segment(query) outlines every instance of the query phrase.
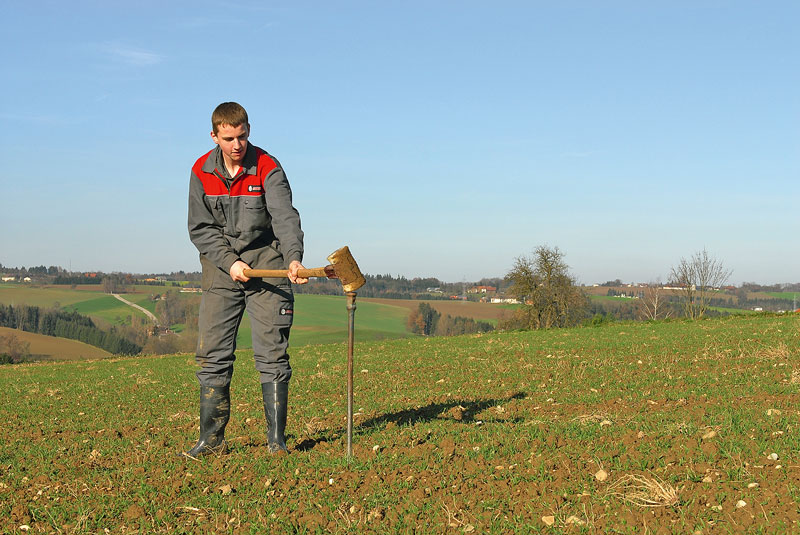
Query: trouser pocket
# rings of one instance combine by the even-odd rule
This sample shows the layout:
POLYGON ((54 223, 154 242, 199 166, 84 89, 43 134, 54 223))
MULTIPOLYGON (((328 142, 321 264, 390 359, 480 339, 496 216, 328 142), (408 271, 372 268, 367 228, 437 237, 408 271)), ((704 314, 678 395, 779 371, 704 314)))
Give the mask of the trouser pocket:
POLYGON ((250 317, 254 356, 256 367, 261 375, 261 383, 273 381, 287 382, 291 376, 291 370, 288 351, 290 331, 293 323, 294 315, 294 298, 290 288, 274 286, 264 284, 256 291, 248 295, 247 310, 250 317))

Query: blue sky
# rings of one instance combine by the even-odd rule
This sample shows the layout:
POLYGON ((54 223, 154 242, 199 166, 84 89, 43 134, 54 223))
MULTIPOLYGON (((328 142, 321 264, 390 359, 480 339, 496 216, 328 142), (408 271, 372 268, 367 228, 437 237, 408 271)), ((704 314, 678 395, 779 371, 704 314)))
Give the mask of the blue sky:
POLYGON ((58 265, 76 270, 163 272, 200 269, 186 230, 186 202, 190 164, 210 147, 210 113, 220 101, 236 100, 249 110, 252 142, 274 154, 285 167, 306 232, 306 266, 324 265, 327 254, 347 243, 366 273, 437 277, 452 282, 505 275, 516 259, 540 245, 559 246, 579 282, 667 280, 671 266, 704 247, 733 271, 732 282, 800 282, 800 217, 800 70, 798 66, 800 4, 793 2, 686 1, 374 2, 146 1, 18 2, 5 6, 0 26, 4 80, 1 88, 0 263, 6 266, 58 265))

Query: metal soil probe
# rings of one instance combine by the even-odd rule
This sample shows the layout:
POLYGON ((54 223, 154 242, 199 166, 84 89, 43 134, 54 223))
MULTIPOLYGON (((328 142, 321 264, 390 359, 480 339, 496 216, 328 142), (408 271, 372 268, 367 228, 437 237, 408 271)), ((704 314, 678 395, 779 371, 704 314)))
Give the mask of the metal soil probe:
MULTIPOLYGON (((352 457, 353 409, 353 375, 354 321, 356 306, 356 290, 365 284, 365 280, 348 247, 344 246, 327 257, 331 264, 322 268, 306 269, 298 269, 298 276, 303 278, 316 277, 326 277, 332 279, 339 279, 342 283, 343 289, 347 298, 348 322, 347 403, 347 457, 352 457)), ((270 270, 246 269, 242 272, 248 277, 286 277, 288 274, 287 270, 270 270)))
POLYGON ((349 459, 352 455, 353 414, 353 387, 354 365, 353 359, 354 339, 354 321, 356 306, 356 291, 346 292, 348 316, 348 326, 347 383, 347 455, 349 459))

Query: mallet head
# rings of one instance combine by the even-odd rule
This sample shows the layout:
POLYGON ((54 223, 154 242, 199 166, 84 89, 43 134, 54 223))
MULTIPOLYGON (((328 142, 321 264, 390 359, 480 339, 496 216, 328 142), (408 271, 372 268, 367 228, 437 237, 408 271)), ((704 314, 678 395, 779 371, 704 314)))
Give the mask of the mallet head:
POLYGON ((365 279, 362 274, 357 264, 349 250, 348 245, 337 250, 327 257, 328 260, 334 268, 337 278, 341 281, 344 292, 354 292, 366 283, 365 279))

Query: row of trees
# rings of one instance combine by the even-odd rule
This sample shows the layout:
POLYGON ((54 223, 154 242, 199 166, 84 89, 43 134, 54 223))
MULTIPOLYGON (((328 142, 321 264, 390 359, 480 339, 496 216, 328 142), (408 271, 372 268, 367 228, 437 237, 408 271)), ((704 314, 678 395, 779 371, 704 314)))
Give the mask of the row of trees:
MULTIPOLYGON (((475 282, 447 283, 435 278, 416 278, 408 279, 401 276, 395 277, 391 275, 373 275, 365 274, 366 283, 358 292, 359 296, 364 297, 399 299, 424 299, 428 300, 447 299, 454 295, 460 296, 464 294, 466 289, 475 285, 482 286, 494 286, 501 292, 510 285, 504 278, 485 278, 475 282), (440 291, 434 294, 428 290, 437 287, 440 291)), ((293 289, 295 293, 331 295, 341 295, 342 291, 341 283, 335 280, 319 279, 311 279, 308 284, 295 286, 293 289)))
MULTIPOLYGON (((510 284, 507 293, 520 301, 521 305, 510 317, 500 322, 499 329, 535 329, 576 326, 598 316, 598 305, 592 304, 570 273, 562 252, 556 247, 538 246, 531 256, 518 257, 506 277, 510 284)), ((635 307, 618 307, 624 314, 632 310, 631 315, 643 320, 657 320, 676 316, 680 313, 687 318, 696 319, 709 315, 719 288, 726 284, 732 272, 719 260, 704 249, 687 258, 683 258, 672 268, 670 285, 678 288, 679 297, 678 302, 664 290, 662 284, 656 283, 640 289, 635 307)), ((620 284, 618 280, 606 283, 609 287, 620 284)))
POLYGON ((407 320, 407 327, 412 332, 428 336, 452 336, 477 333, 488 332, 495 328, 489 323, 463 317, 446 315, 444 317, 430 305, 426 303, 420 303, 417 309, 411 312, 407 320))
POLYGON ((181 333, 149 337, 143 351, 152 354, 169 354, 179 352, 191 352, 195 350, 197 342, 200 295, 182 296, 178 291, 170 290, 160 296, 156 304, 156 315, 161 325, 170 326, 178 324, 183 325, 181 333))
POLYGON ((52 283, 59 285, 99 285, 102 283, 102 279, 97 277, 91 277, 81 274, 62 274, 64 275, 59 275, 53 278, 52 283))
MULTIPOLYGON (((53 277, 59 276, 75 278, 73 280, 82 280, 91 278, 94 284, 105 276, 112 276, 121 277, 131 281, 136 280, 136 284, 143 284, 164 285, 166 281, 184 281, 199 282, 201 279, 201 273, 196 271, 192 272, 179 271, 170 273, 144 274, 115 273, 109 274, 104 274, 95 270, 96 276, 92 277, 80 272, 74 272, 59 266, 51 266, 47 267, 43 265, 27 267, 23 266, 16 267, 12 266, 5 266, 0 262, 0 272, 11 275, 33 275, 48 278, 51 283, 53 277), (156 281, 145 281, 140 279, 157 278, 163 279, 156 281)), ((61 281, 66 280, 62 278, 61 281)))
POLYGON ((54 276, 64 271, 63 268, 56 266, 45 267, 44 265, 25 268, 27 267, 12 267, 0 265, 0 272, 18 275, 47 275, 54 276))
POLYGON ((160 299, 156 302, 156 314, 161 325, 168 326, 179 324, 185 324, 189 327, 196 326, 199 309, 200 297, 194 296, 183 299, 177 291, 171 290, 161 295, 160 299))
POLYGON ((99 347, 114 354, 134 355, 140 352, 142 347, 124 337, 113 327, 107 331, 98 328, 91 319, 76 312, 59 309, 42 309, 36 306, 22 305, 17 306, 0 304, 0 326, 17 329, 24 331, 77 340, 99 347))

